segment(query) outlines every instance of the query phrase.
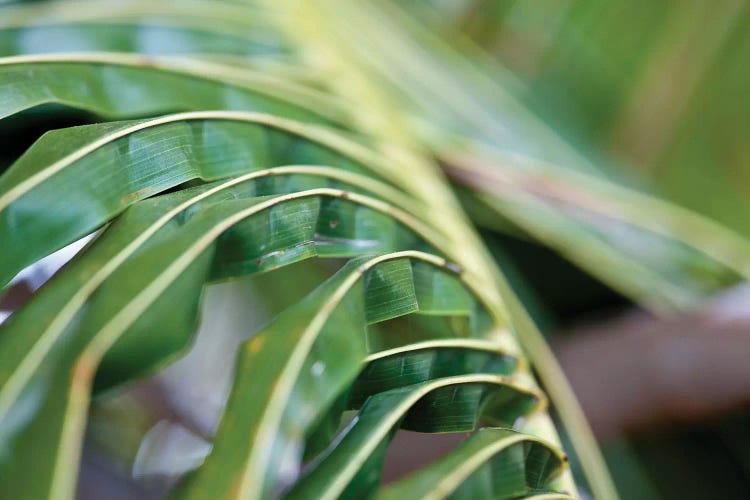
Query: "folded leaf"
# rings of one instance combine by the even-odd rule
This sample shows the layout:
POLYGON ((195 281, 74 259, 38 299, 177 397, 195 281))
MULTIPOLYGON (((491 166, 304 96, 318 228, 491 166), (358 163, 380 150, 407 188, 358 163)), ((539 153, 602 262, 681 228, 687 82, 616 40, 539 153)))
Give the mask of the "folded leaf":
POLYGON ((521 417, 540 409, 543 405, 543 396, 495 375, 474 374, 462 376, 443 378, 387 391, 372 396, 329 452, 319 459, 295 485, 289 494, 289 498, 364 498, 378 485, 386 447, 390 439, 398 428, 423 432, 468 432, 474 430, 482 421, 497 426, 511 426, 521 417))
MULTIPOLYGON (((387 206, 382 202, 349 192, 324 187, 275 197, 227 200, 207 205, 182 222, 175 212, 144 246, 127 251, 133 255, 114 270, 81 309, 93 288, 63 307, 64 314, 55 315, 47 329, 34 328, 34 313, 23 314, 2 327, 0 363, 5 369, 0 391, 0 417, 3 423, 3 441, 11 452, 0 466, 5 472, 23 468, 26 458, 43 454, 46 460, 36 466, 40 475, 69 483, 75 472, 59 461, 75 451, 85 420, 85 411, 95 372, 102 357, 113 347, 98 378, 104 387, 137 376, 174 355, 187 345, 194 329, 202 284, 210 280, 270 269, 316 255, 352 255, 389 249, 389 245, 409 247, 419 246, 412 235, 397 226, 398 211, 386 209, 390 217, 378 217, 377 212, 387 206), (364 205, 366 211, 352 211, 353 204, 364 205), (376 243, 363 248, 360 237, 376 243), (59 456, 43 450, 58 450, 59 456)), ((70 269, 84 276, 106 264, 128 244, 134 228, 148 228, 158 214, 180 205, 189 196, 182 191, 175 196, 154 198, 110 228, 70 269)), ((54 303, 67 299, 60 284, 50 300, 54 303)), ((35 481, 33 488, 50 488, 44 481, 35 481)), ((33 487, 19 481, 19 488, 33 487)))
MULTIPOLYGON (((567 465, 566 457, 550 445, 533 437, 505 429, 486 428, 478 431, 446 456, 401 480, 387 486, 378 493, 377 498, 382 500, 408 498, 418 498, 428 500, 490 498, 500 500, 508 500, 527 497, 536 498, 535 493, 545 488, 567 465)), ((557 494, 561 498, 572 498, 562 494, 557 494)))
MULTIPOLYGON (((285 312, 250 340, 241 352, 232 393, 219 429, 215 446, 205 465, 183 484, 176 497, 201 498, 208 493, 223 498, 255 498, 275 495, 295 478, 301 466, 305 438, 352 382, 367 361, 368 349, 367 324, 385 319, 380 312, 388 309, 390 317, 422 312, 420 297, 434 293, 467 293, 437 280, 428 284, 415 278, 421 274, 445 275, 455 280, 445 262, 431 255, 417 252, 401 252, 373 258, 361 258, 350 261, 336 275, 296 306, 285 312), (249 449, 239 449, 231 444, 239 441, 253 443, 249 449)), ((428 311, 432 314, 452 315, 456 312, 448 308, 428 311)))
MULTIPOLYGON (((213 180, 286 164, 327 164, 355 172, 371 172, 372 153, 358 144, 344 139, 332 132, 269 116, 251 113, 206 112, 181 114, 150 120, 101 124, 57 130, 44 135, 0 178, 0 247, 4 256, 0 264, 0 284, 4 284, 26 265, 92 232, 137 201, 194 179, 213 180), (12 241, 25 241, 24 245, 13 245, 12 241)), ((387 174, 386 166, 380 173, 387 174)))

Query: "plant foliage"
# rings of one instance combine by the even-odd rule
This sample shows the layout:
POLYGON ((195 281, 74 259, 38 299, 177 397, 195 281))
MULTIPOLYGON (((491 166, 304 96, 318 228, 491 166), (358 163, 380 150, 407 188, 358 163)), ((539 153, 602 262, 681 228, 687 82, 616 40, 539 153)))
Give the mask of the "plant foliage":
POLYGON ((532 365, 557 409, 598 499, 615 496, 582 415, 547 347, 474 230, 455 193, 477 223, 531 234, 633 299, 657 308, 682 307, 748 271, 745 243, 706 220, 614 182, 593 169, 563 167, 588 163, 519 104, 492 65, 478 71, 475 49, 453 50, 418 20, 423 10, 401 12, 395 5, 339 2, 172 2, 45 2, 1 8, 0 20, 0 128, 78 113, 88 124, 44 132, 0 175, 0 280, 4 286, 23 268, 93 232, 95 239, 0 327, 0 493, 3 498, 71 498, 74 494, 83 437, 91 398, 157 371, 186 351, 196 328, 205 285, 273 271, 309 259, 346 262, 311 293, 245 340, 237 355, 232 391, 207 459, 175 487, 174 498, 360 498, 374 495, 385 498, 569 498, 577 493, 532 365), (385 450, 398 428, 435 433, 477 431, 449 455, 393 485, 379 486, 385 450), (623 230, 641 244, 625 249, 618 238, 623 230), (582 187, 592 198, 576 196, 582 187))

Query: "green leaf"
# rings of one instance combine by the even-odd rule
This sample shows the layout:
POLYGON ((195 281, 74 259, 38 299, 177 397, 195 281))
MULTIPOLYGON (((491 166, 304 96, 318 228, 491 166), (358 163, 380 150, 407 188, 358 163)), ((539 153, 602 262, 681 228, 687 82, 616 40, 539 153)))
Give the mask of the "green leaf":
POLYGON ((373 168, 364 164, 373 155, 356 143, 344 140, 334 133, 274 117, 252 113, 205 112, 173 115, 151 120, 110 123, 63 129, 45 134, 0 178, 0 242, 4 257, 0 265, 0 283, 4 284, 25 266, 93 231, 137 201, 194 179, 213 180, 286 164, 328 164, 355 172, 365 172, 373 168), (23 246, 10 244, 13 240, 26 242, 23 246))
POLYGON ((241 68, 194 59, 175 57, 149 57, 136 54, 113 53, 67 54, 32 55, 0 58, 0 119, 45 104, 56 104, 90 112, 111 119, 133 118, 179 111, 225 109, 267 112, 291 118, 332 124, 343 119, 346 114, 337 101, 314 90, 245 67, 241 68))
MULTIPOLYGON (((383 500, 409 498, 418 498, 427 500, 448 498, 455 499, 493 498, 498 500, 524 498, 546 488, 567 464, 566 458, 554 447, 534 437, 505 429, 484 428, 478 431, 446 456, 403 479, 389 485, 379 492, 377 498, 383 500)), ((563 498, 571 498, 561 494, 557 494, 563 498)))
POLYGON ((0 28, 0 56, 57 52, 133 52, 151 55, 178 54, 253 56, 289 56, 289 50, 277 34, 268 28, 267 16, 258 9, 250 9, 225 3, 195 1, 183 2, 178 9, 170 9, 168 4, 160 0, 148 1, 122 1, 109 5, 103 11, 99 1, 81 1, 59 5, 47 3, 1 7, 0 28))
MULTIPOLYGON (((213 190, 220 197, 186 217, 183 213, 193 199, 211 191, 203 187, 149 200, 136 206, 107 230, 93 245, 46 288, 37 307, 34 301, 2 327, 0 358, 3 378, 0 388, 0 416, 4 424, 3 442, 13 451, 0 466, 9 472, 25 466, 25 459, 41 454, 46 458, 36 466, 41 476, 52 478, 52 485, 36 479, 32 488, 68 488, 74 471, 60 461, 74 452, 85 421, 85 410, 95 371, 102 357, 112 348, 97 379, 105 386, 137 376, 180 351, 188 342, 194 329, 201 288, 205 281, 270 269, 316 255, 347 256, 399 247, 412 248, 420 246, 411 234, 400 229, 394 220, 411 221, 409 217, 375 199, 338 189, 320 188, 267 198, 235 199, 242 194, 242 185, 233 190, 213 190), (81 294, 75 290, 80 282, 87 283, 81 294), (376 245, 362 245, 363 237, 376 245), (39 329, 39 319, 50 322, 39 329), (364 208, 352 210, 358 204, 364 208)), ((19 488, 32 487, 19 481, 19 488)))
MULTIPOLYGON (((345 138, 351 131, 334 132, 266 116, 221 111, 183 114, 130 123, 108 123, 47 134, 0 179, 0 283, 4 283, 25 265, 86 234, 110 224, 22 310, 12 316, 0 335, 0 476, 14 479, 0 486, 2 497, 72 497, 88 402, 94 392, 145 374, 176 357, 191 339, 205 283, 272 270, 311 257, 349 257, 410 249, 363 271, 368 260, 357 260, 272 324, 240 353, 240 370, 212 457, 183 490, 202 496, 228 496, 288 489, 289 467, 299 470, 306 456, 315 458, 309 477, 326 484, 315 472, 336 460, 348 468, 339 481, 371 493, 381 451, 398 425, 429 431, 474 428, 480 415, 505 425, 532 412, 543 397, 504 378, 475 373, 499 373, 535 385, 509 331, 525 321, 508 295, 444 180, 428 158, 453 146, 455 135, 441 133, 430 112, 403 125, 399 111, 427 106, 464 110, 451 131, 462 137, 465 117, 485 119, 480 100, 440 102, 430 90, 444 83, 412 81, 423 60, 414 58, 407 31, 377 40, 383 50, 363 59, 358 39, 312 58, 286 43, 296 33, 277 31, 277 9, 192 1, 179 7, 157 0, 142 2, 51 4, 0 10, 0 41, 16 52, 32 51, 35 37, 66 37, 54 50, 190 52, 191 58, 146 57, 120 53, 33 55, 0 59, 0 117, 23 113, 13 120, 40 119, 62 107, 92 112, 102 119, 142 117, 183 110, 246 109, 266 111, 305 121, 371 130, 374 122, 390 131, 368 138, 373 151, 345 138), (396 421, 379 421, 374 435, 359 424, 342 438, 367 467, 348 464, 331 440, 343 413, 370 398, 360 417, 377 416, 377 397, 458 377, 466 384, 429 390, 414 407, 383 413, 396 421), (360 63, 379 65, 390 51, 397 68, 410 58, 403 77, 413 88, 397 101, 382 100, 389 113, 380 113, 381 93, 357 93, 357 78, 370 81, 372 72, 360 71, 360 63), (309 81, 321 80, 358 98, 352 105, 290 81, 280 68, 267 71, 254 58, 271 30, 272 61, 312 63, 295 70, 309 81), (362 274, 342 298, 329 288, 348 275, 362 274), (206 185, 200 183, 235 177, 232 181, 206 185), (195 51, 217 53, 209 61, 195 51), (252 433, 254 424, 272 432, 252 433), (354 52, 353 63, 339 53, 354 52)), ((537 415, 533 432, 555 439, 546 415, 537 415)), ((503 125, 482 130, 483 137, 501 136, 509 145, 503 125)), ((563 379, 551 385, 553 393, 565 395, 563 379)), ((541 373, 555 373, 554 360, 539 367, 541 373)), ((392 87, 373 77, 374 87, 392 87)))
POLYGON ((331 447, 294 486, 289 494, 289 498, 364 498, 378 485, 386 446, 397 428, 425 432, 466 432, 474 430, 482 421, 495 426, 512 426, 517 419, 543 407, 543 396, 496 375, 473 374, 462 376, 442 378, 379 393, 369 398, 360 412, 331 447))
POLYGON ((87 52, 130 52, 153 56, 166 55, 196 55, 203 58, 209 54, 219 54, 223 56, 211 58, 219 61, 228 60, 230 55, 247 60, 252 57, 278 58, 287 54, 286 50, 263 40, 217 33, 212 33, 194 29, 152 23, 134 24, 127 24, 110 21, 93 24, 50 24, 0 29, 0 58, 28 54, 87 52), (51 45, 50 40, 56 41, 51 45))
MULTIPOLYGON (((386 337, 395 337, 391 332, 381 331, 371 324, 367 333, 370 354, 366 361, 366 365, 346 394, 336 402, 308 438, 305 448, 305 460, 318 454, 328 446, 340 429, 343 411, 359 409, 370 396, 377 393, 438 378, 477 373, 489 373, 507 376, 524 371, 525 367, 520 359, 498 344, 470 338, 472 334, 461 327, 456 328, 456 316, 446 316, 453 328, 446 332, 441 332, 442 325, 433 321, 422 331, 408 330, 415 323, 411 320, 406 327, 389 325, 401 334, 392 341, 386 337), (381 344, 398 344, 402 346, 380 350, 381 344), (425 338, 436 338, 425 342, 425 338)), ((422 319, 430 313, 420 308, 420 314, 407 316, 409 320, 422 319)), ((476 311, 470 318, 481 316, 483 311, 476 311)), ((486 330, 477 328, 475 333, 486 330)))
MULTIPOLYGON (((22 366, 21 355, 32 358, 39 347, 43 353, 74 319, 94 292, 132 256, 180 228, 182 222, 202 209, 222 200, 277 194, 285 194, 317 188, 338 188, 357 189, 357 185, 374 190, 379 194, 393 194, 387 187, 361 177, 336 169, 317 167, 282 167, 256 172, 222 183, 199 187, 152 199, 137 205, 114 223, 85 253, 42 289, 32 302, 14 314, 3 328, 6 332, 5 348, 0 351, 0 360, 7 366, 22 366)), ((221 267, 213 267, 211 280, 265 270, 302 258, 314 255, 347 256, 387 249, 419 247, 418 239, 408 230, 424 231, 420 225, 405 214, 381 204, 374 209, 333 198, 316 204, 311 215, 317 217, 312 235, 308 223, 291 243, 307 251, 285 253, 270 244, 276 236, 262 232, 272 228, 254 225, 250 228, 255 232, 235 231, 233 236, 225 236, 222 245, 224 259, 221 267), (399 218, 405 220, 405 227, 398 223, 399 218)), ((14 379, 14 374, 3 380, 4 389, 0 394, 7 394, 7 380, 14 379)), ((5 404, 0 404, 0 416, 4 413, 5 404)), ((8 402, 3 395, 0 400, 8 402)))
POLYGON ((496 345, 479 342, 463 338, 457 346, 454 338, 419 344, 419 351, 412 343, 406 348, 395 348, 377 352, 368 358, 368 364, 351 387, 347 405, 349 409, 359 408, 370 395, 404 386, 426 382, 433 379, 457 375, 477 373, 489 373, 510 376, 520 367, 518 358, 502 350, 496 345))
POLYGON ((206 31, 248 35, 247 31, 252 28, 260 29, 265 26, 270 33, 263 32, 263 36, 273 36, 273 32, 267 28, 269 12, 255 2, 249 3, 241 3, 229 1, 193 0, 181 2, 178 10, 172 0, 122 0, 109 4, 102 4, 100 0, 77 0, 73 2, 19 2, 13 5, 3 5, 3 26, 24 26, 53 23, 93 23, 111 20, 139 20, 154 19, 202 29, 206 31))
POLYGON ((512 167, 501 172, 493 166, 498 160, 488 158, 470 163, 445 166, 452 179, 467 188, 461 191, 463 196, 480 216, 479 224, 497 230, 508 230, 496 223, 506 219, 523 232, 556 251, 625 296, 659 313, 693 306, 713 292, 737 281, 739 277, 748 275, 750 248, 747 242, 711 222, 642 194, 605 182, 568 174, 563 175, 547 166, 516 158, 503 160, 502 165, 524 164, 523 168, 512 167))
MULTIPOLYGON (((233 390, 217 435, 215 446, 205 465, 183 484, 176 496, 187 498, 202 498, 208 493, 223 498, 253 498, 273 495, 294 479, 301 466, 304 440, 354 380, 368 359, 367 325, 383 316, 372 317, 372 311, 391 310, 389 317, 421 312, 419 298, 426 290, 420 291, 415 276, 420 273, 453 275, 442 259, 418 252, 402 252, 374 258, 361 258, 350 261, 332 278, 299 304, 284 313, 251 339, 241 351, 233 390), (237 442, 253 443, 248 450, 234 446, 237 442)), ((451 294, 457 292, 441 280, 433 280, 429 292, 451 294)), ((405 363, 414 350, 423 348, 419 344, 402 348, 405 363)), ((454 310, 433 308, 429 314, 453 315, 454 310)), ((461 371, 460 364, 453 369, 461 371)))

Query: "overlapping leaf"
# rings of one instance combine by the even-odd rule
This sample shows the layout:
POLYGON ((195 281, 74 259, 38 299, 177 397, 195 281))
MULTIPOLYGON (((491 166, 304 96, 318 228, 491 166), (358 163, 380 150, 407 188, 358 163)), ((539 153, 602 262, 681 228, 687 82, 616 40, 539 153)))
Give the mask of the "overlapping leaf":
MULTIPOLYGON (((316 255, 346 256, 394 248, 420 246, 410 233, 399 227, 397 210, 384 213, 384 203, 340 189, 320 188, 273 197, 242 199, 243 187, 238 184, 214 191, 223 202, 199 205, 193 199, 211 191, 203 188, 158 198, 135 207, 100 236, 89 250, 41 292, 39 299, 4 325, 2 364, 6 368, 0 389, 0 398, 7 447, 14 450, 7 471, 23 464, 23 456, 34 456, 46 449, 62 450, 73 445, 70 433, 80 432, 87 398, 99 360, 113 347, 100 378, 105 386, 134 376, 180 351, 192 334, 202 284, 207 281, 270 269, 316 255), (74 288, 83 282, 83 294, 74 288), (164 335, 153 336, 154 330, 164 331, 164 335), (29 397, 38 403, 28 407, 29 397), (68 429, 56 427, 65 423, 68 429)), ((46 454, 53 474, 71 474, 61 470, 60 456, 46 454)), ((51 487, 38 480, 35 487, 51 487)), ((243 194, 256 194, 253 187, 243 194)))
MULTIPOLYGON (((408 314, 449 315, 473 315, 473 309, 464 290, 455 286, 455 278, 442 260, 431 255, 415 252, 404 252, 378 257, 352 260, 335 276, 302 302, 290 309, 246 343, 241 352, 235 381, 214 448, 205 465, 180 488, 177 497, 202 498, 210 493, 221 498, 252 498, 277 494, 280 488, 291 483, 300 470, 305 440, 347 390, 366 362, 375 335, 395 335, 393 331, 371 331, 368 325, 408 314), (240 441, 254 443, 250 449, 240 449, 232 444, 240 441), (439 304, 431 299, 437 295, 442 299, 439 304)), ((402 363, 435 357, 435 345, 408 338, 397 355, 402 363)), ((450 358, 474 344, 456 340, 443 343, 443 348, 453 345, 443 355, 450 358)), ((420 377, 419 372, 389 380, 391 384, 408 383, 411 377, 420 377)), ((467 368, 458 363, 443 368, 459 374, 467 368)), ((502 358, 503 352, 484 352, 485 358, 502 358)), ((371 374, 383 371, 383 365, 373 367, 371 374)), ((376 392, 388 386, 388 380, 384 386, 368 388, 376 392)))
MULTIPOLYGON (((429 248, 413 236, 414 232, 437 247, 444 244, 441 234, 395 206, 423 215, 425 209, 393 187, 360 174, 378 167, 387 175, 389 170, 365 149, 330 133, 262 115, 201 113, 143 122, 111 124, 70 129, 46 136, 4 176, 8 235, 27 230, 31 244, 21 253, 38 252, 40 256, 97 227, 140 199, 197 177, 207 179, 252 172, 223 183, 187 189, 136 204, 105 231, 96 241, 4 326, 2 364, 6 369, 0 388, 4 443, 9 457, 2 464, 3 472, 20 479, 8 485, 7 494, 66 495, 74 486, 75 464, 94 374, 100 387, 134 378, 178 353, 190 341, 203 282, 270 269, 316 255, 344 256, 409 248, 429 248), (36 207, 49 214, 57 203, 66 208, 81 206, 75 217, 18 219, 24 207, 36 207), (285 167, 257 170, 291 160, 332 163, 339 167, 285 167), (23 472, 41 451, 55 450, 35 465, 40 474, 34 482, 23 472), (83 173, 102 182, 97 186, 75 184, 83 173), (49 180, 71 179, 61 192, 49 180), (395 205, 361 195, 356 191, 373 194, 395 205), (94 216, 87 220, 86 206, 94 216)), ((423 273, 414 273, 416 286, 439 287, 440 293, 422 294, 419 305, 423 311, 475 316, 469 303, 447 299, 462 291, 443 279, 427 279, 423 273)), ((387 301, 378 309, 367 310, 368 320, 381 322, 414 311, 387 301)), ((374 327, 365 339, 370 348, 395 348, 401 344, 374 327)), ((421 321, 426 340, 440 335, 431 314, 421 321)), ((477 335, 487 318, 468 321, 459 335, 477 335)), ((447 358, 459 363, 446 365, 461 373, 461 359, 483 359, 480 352, 447 358)), ((366 377, 355 389, 361 399, 370 391, 366 377)), ((338 381, 340 393, 353 381, 345 377, 338 381)), ((401 340, 408 343, 421 340, 412 333, 401 340)), ((329 437, 308 425, 325 444, 329 437)), ((357 371, 367 359, 351 359, 357 371)), ((336 419, 336 413, 321 415, 319 420, 336 419)), ((422 378, 440 375, 440 370, 421 374, 422 378)), ((389 287, 402 292, 403 280, 389 287)), ((454 336, 449 327, 442 335, 454 336)))
POLYGON ((194 179, 213 180, 285 164, 318 164, 331 165, 356 172, 366 171, 365 162, 373 155, 364 148, 328 132, 270 116, 250 113, 205 112, 174 115, 152 120, 108 123, 60 130, 46 134, 19 159, 0 179, 0 240, 4 256, 0 269, 0 283, 5 283, 25 266, 96 229, 136 201, 194 179), (79 182, 83 174, 94 180, 87 183, 79 182), (9 245, 13 240, 24 241, 24 245, 9 245))
MULTIPOLYGON (((144 375, 179 354, 193 334, 202 287, 211 281, 268 271, 314 256, 347 256, 409 250, 405 253, 351 261, 333 278, 251 340, 241 352, 236 383, 212 452, 205 465, 183 484, 177 495, 204 497, 258 496, 285 490, 293 494, 371 493, 377 484, 384 448, 398 426, 432 432, 471 430, 481 423, 509 426, 539 407, 542 397, 526 372, 527 390, 509 378, 526 369, 515 348, 506 351, 481 339, 491 333, 514 347, 503 305, 469 229, 450 227, 465 222, 439 176, 422 183, 414 176, 434 173, 417 156, 378 155, 338 134, 278 118, 246 113, 210 112, 182 114, 135 122, 98 124, 44 135, 0 180, 0 280, 4 283, 24 266, 115 219, 94 242, 5 325, 0 340, 0 476, 15 478, 0 486, 3 497, 71 497, 90 392, 144 375), (343 410, 361 408, 357 421, 334 440, 343 410), (304 460, 314 459, 294 485, 304 460)), ((0 118, 50 104, 88 111, 110 120, 198 109, 248 109, 316 123, 349 123, 350 113, 338 100, 253 69, 253 61, 236 67, 196 59, 148 58, 132 54, 89 53, 19 57, 0 60, 0 118)), ((9 53, 29 53, 39 36, 65 36, 59 50, 108 50, 174 54, 174 39, 186 40, 177 51, 192 54, 210 52, 253 57, 265 50, 246 27, 265 17, 249 13, 247 22, 227 14, 244 8, 217 5, 218 23, 197 14, 207 5, 190 2, 181 14, 161 2, 124 2, 108 13, 83 7, 51 11, 31 27, 21 12, 0 31, 9 53)), ((420 116, 414 121, 427 139, 453 138, 420 116)), ((286 42, 273 39, 273 56, 290 49, 286 42)), ((422 106, 432 93, 411 96, 422 106)), ((505 479, 519 485, 520 472, 505 479)), ((532 469, 544 476, 544 466, 532 469)))
POLYGON ((548 483, 566 465, 566 460, 554 447, 528 436, 510 430, 488 428, 479 431, 446 456, 421 470, 387 487, 377 495, 379 499, 419 498, 427 500, 447 498, 455 499, 492 498, 509 500, 538 494, 550 499, 572 498, 562 493, 543 492, 548 483))
POLYGON ((289 494, 290 498, 359 498, 371 494, 380 481, 380 471, 388 441, 398 427, 424 432, 466 432, 474 430, 480 421, 497 426, 510 427, 521 417, 539 409, 541 403, 541 394, 536 394, 495 375, 470 375, 443 378, 377 393, 368 400, 351 425, 343 431, 335 446, 326 452, 295 485, 289 494))

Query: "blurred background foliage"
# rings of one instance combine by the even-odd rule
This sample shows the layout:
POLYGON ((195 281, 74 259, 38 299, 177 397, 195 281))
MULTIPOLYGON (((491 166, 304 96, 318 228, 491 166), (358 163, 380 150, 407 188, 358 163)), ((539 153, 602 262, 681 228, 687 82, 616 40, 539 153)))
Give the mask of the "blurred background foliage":
POLYGON ((750 220, 744 214, 748 207, 750 110, 743 94, 750 85, 748 65, 750 9, 747 2, 735 0, 712 2, 653 2, 639 1, 615 4, 593 0, 551 2, 535 1, 485 1, 457 2, 437 0, 429 3, 441 13, 435 27, 447 31, 458 30, 496 57, 521 80, 517 93, 524 103, 558 132, 595 158, 619 178, 650 187, 663 196, 709 216, 744 234, 750 236, 750 220))
MULTIPOLYGON (((440 14, 432 19, 436 29, 446 33, 460 32, 496 58, 518 78, 517 96, 544 121, 593 159, 606 175, 628 185, 644 188, 729 226, 746 237, 750 236, 750 101, 746 95, 750 85, 750 3, 740 0, 671 2, 578 0, 557 2, 480 0, 463 2, 434 0, 426 2, 440 14)), ((746 498, 750 492, 750 412, 746 410, 712 418, 700 425, 667 427, 651 433, 612 441, 604 449, 623 498, 746 498)), ((627 301, 542 248, 516 239, 506 239, 502 245, 520 272, 511 274, 527 286, 526 302, 546 331, 609 307, 626 307, 627 301)))

